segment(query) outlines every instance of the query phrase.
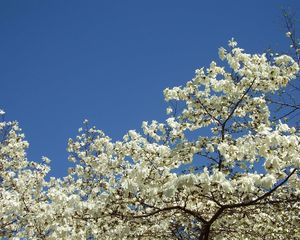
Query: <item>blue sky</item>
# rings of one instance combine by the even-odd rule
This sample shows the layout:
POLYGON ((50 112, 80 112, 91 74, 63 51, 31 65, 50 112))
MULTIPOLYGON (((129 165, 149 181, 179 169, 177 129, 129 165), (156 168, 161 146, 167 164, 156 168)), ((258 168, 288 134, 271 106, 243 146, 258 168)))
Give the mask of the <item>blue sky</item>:
POLYGON ((165 105, 162 92, 164 88, 181 85, 192 78, 195 69, 202 66, 208 66, 211 61, 217 58, 217 49, 221 46, 225 46, 231 37, 235 37, 242 48, 249 52, 261 52, 271 46, 276 49, 286 49, 288 42, 284 35, 283 24, 281 20, 281 9, 289 7, 300 17, 300 2, 296 0, 284 1, 267 0, 235 1, 195 1, 159 0, 145 1, 138 0, 68 1, 20 1, 0 1, 0 82, 1 86, 0 107, 6 111, 6 119, 19 121, 30 144, 28 154, 29 160, 40 161, 41 156, 48 156, 52 161, 51 165, 52 169, 51 175, 62 176, 66 174, 68 164, 66 148, 68 138, 76 136, 77 131, 85 118, 115 140, 120 139, 129 129, 139 129, 142 121, 155 119, 161 121, 165 119, 165 105))

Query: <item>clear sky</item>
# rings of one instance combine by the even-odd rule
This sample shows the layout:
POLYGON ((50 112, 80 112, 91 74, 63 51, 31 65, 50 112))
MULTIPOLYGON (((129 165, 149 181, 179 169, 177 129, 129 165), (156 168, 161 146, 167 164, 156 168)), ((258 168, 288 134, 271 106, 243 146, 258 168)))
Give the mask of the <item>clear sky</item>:
POLYGON ((162 92, 164 88, 180 85, 191 79, 196 68, 209 65, 211 61, 217 58, 217 49, 221 46, 226 46, 228 40, 232 37, 236 38, 240 46, 248 52, 261 52, 271 46, 276 49, 286 49, 288 42, 284 35, 283 24, 281 17, 281 9, 289 7, 300 17, 300 0, 250 0, 246 1, 230 0, 223 1, 169 0, 105 0, 99 1, 56 0, 46 1, 34 0, 23 1, 8 0, 0 2, 0 108, 6 111, 8 120, 18 120, 30 144, 28 155, 30 160, 40 161, 42 155, 51 158, 52 176, 65 176, 68 164, 66 148, 68 138, 75 137, 78 129, 85 118, 115 140, 120 139, 129 129, 139 129, 143 120, 165 120, 165 106, 162 92))

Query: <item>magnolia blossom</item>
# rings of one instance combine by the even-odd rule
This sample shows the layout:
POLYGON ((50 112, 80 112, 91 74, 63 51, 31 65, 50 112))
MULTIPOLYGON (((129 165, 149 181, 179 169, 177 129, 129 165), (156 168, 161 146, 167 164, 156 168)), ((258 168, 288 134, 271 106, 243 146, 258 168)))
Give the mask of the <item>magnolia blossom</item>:
MULTIPOLYGON (((83 127, 79 128, 78 136, 68 141, 69 160, 74 164, 64 178, 46 177, 50 170, 48 157, 42 157, 42 163, 29 161, 26 156, 26 150, 29 146, 17 122, 0 121, 0 237, 7 239, 247 239, 300 239, 300 182, 299 178, 300 158, 300 139, 298 130, 287 123, 272 120, 273 113, 267 97, 281 90, 296 77, 299 71, 299 65, 289 56, 285 55, 269 58, 264 54, 249 54, 239 47, 233 38, 229 42, 229 49, 219 48, 219 55, 222 65, 214 61, 206 68, 200 68, 195 71, 195 77, 183 86, 164 89, 165 101, 177 101, 182 107, 173 112, 173 104, 167 107, 168 116, 164 122, 152 121, 142 123, 141 130, 130 130, 120 140, 113 142, 103 131, 88 127, 88 120, 84 121, 83 127)), ((0 109, 0 115, 5 115, 4 111, 0 109)))

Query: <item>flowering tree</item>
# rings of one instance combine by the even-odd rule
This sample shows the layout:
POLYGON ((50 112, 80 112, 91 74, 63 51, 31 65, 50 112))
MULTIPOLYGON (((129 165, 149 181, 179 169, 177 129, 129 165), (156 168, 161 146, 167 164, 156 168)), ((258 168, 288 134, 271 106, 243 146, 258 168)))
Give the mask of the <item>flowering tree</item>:
POLYGON ((195 77, 184 86, 164 89, 165 100, 171 104, 166 110, 169 116, 165 122, 143 122, 141 133, 131 129, 120 141, 113 142, 101 131, 89 126, 87 120, 75 139, 70 139, 68 144, 69 160, 74 162, 74 167, 69 169, 69 175, 61 179, 52 178, 45 182, 45 176, 49 170, 48 161, 45 157, 43 165, 27 161, 25 151, 28 145, 16 122, 1 122, 0 129, 2 137, 0 148, 0 206, 0 236, 15 239, 25 238, 30 239, 285 239, 300 239, 300 182, 299 178, 300 158, 299 132, 293 127, 279 121, 271 121, 272 116, 266 96, 282 89, 295 77, 299 70, 299 64, 286 55, 267 58, 265 54, 246 54, 233 39, 229 43, 229 49, 219 48, 220 65, 213 61, 207 69, 196 69, 195 77))

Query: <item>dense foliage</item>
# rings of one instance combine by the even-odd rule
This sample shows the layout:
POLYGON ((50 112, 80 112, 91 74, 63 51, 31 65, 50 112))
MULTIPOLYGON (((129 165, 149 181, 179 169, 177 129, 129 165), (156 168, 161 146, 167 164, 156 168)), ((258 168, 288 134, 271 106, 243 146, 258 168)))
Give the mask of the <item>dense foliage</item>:
POLYGON ((45 177, 49 171, 49 159, 43 158, 44 164, 28 161, 26 157, 27 144, 17 122, 4 121, 4 112, 1 113, 3 120, 0 124, 1 137, 0 150, 0 236, 12 239, 212 239, 300 239, 300 182, 299 178, 300 158, 299 133, 297 129, 279 120, 272 120, 277 111, 272 112, 267 99, 282 90, 298 73, 300 65, 287 55, 246 54, 232 38, 227 49, 219 48, 220 63, 212 62, 207 69, 201 68, 196 70, 195 77, 184 86, 164 89, 165 100, 171 104, 167 109, 168 117, 163 124, 156 121, 142 123, 142 131, 130 130, 121 141, 114 142, 101 131, 85 122, 77 137, 68 141, 69 161, 74 162, 74 167, 69 170, 69 175, 61 179, 51 177, 47 182, 45 177))

